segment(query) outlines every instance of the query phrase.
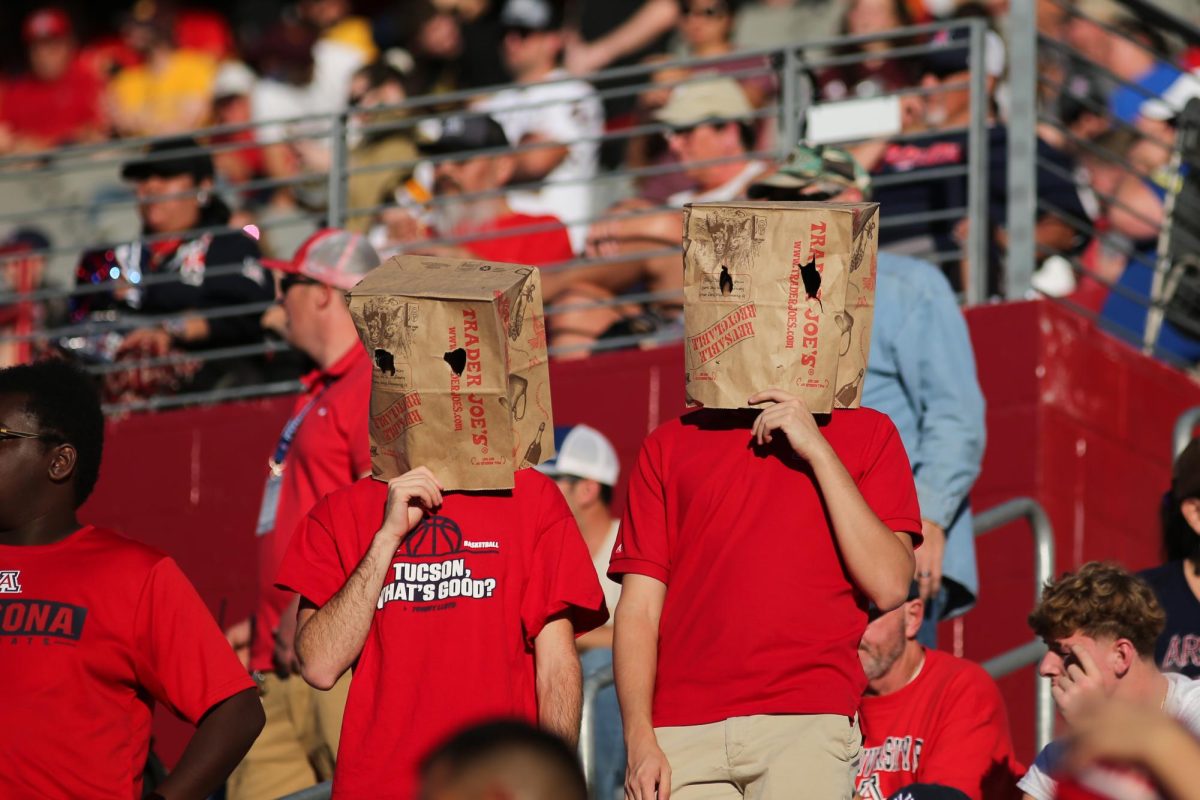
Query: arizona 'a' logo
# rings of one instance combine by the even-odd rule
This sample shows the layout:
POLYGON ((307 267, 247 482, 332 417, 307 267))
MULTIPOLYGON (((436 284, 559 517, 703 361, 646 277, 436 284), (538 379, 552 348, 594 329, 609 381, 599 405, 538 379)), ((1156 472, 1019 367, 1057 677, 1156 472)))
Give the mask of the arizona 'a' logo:
POLYGON ((0 570, 0 594, 17 594, 21 593, 22 589, 19 578, 20 574, 20 570, 0 570))

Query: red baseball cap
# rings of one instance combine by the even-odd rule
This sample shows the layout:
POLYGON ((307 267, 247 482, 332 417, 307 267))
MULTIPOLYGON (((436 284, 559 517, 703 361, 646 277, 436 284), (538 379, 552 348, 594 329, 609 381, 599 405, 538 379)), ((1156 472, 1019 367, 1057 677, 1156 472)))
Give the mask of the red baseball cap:
POLYGON ((57 8, 46 8, 34 12, 27 17, 24 23, 22 31, 24 41, 28 43, 38 40, 71 36, 73 31, 70 19, 64 10, 57 8))
POLYGON ((378 266, 381 262, 380 257, 362 235, 339 229, 322 229, 310 236, 297 250, 290 261, 262 259, 262 264, 268 268, 290 274, 298 275, 341 290, 351 290, 366 273, 378 266))

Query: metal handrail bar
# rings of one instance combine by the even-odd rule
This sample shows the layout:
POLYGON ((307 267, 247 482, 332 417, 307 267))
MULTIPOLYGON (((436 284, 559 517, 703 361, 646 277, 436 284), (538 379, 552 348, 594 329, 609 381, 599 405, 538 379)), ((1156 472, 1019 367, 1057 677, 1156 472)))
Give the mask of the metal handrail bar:
POLYGON ((1155 3, 1144 0, 1120 0, 1123 5, 1134 11, 1135 16, 1153 26, 1165 29, 1191 43, 1200 43, 1200 27, 1155 3))
MULTIPOLYGON (((1145 216, 1144 213, 1121 200, 1117 196, 1097 190, 1089 184, 1081 182, 1075 174, 1044 157, 1038 156, 1035 161, 1038 167, 1069 182, 1076 187, 1087 186, 1097 198, 1102 199, 1111 206, 1121 209, 1131 216, 1135 217, 1149 225, 1157 227, 1158 223, 1145 216)), ((1137 177, 1145 177, 1132 170, 1125 173, 1137 177)), ((1039 198, 1039 208, 1043 202, 1039 198)))
POLYGON ((1184 411, 1177 418, 1173 427, 1172 440, 1172 461, 1180 454, 1192 440, 1195 427, 1200 423, 1200 406, 1195 406, 1184 411))
MULTIPOLYGON (((976 514, 973 519, 974 535, 978 538, 1019 519, 1028 519, 1034 541, 1034 606, 1040 602, 1042 587, 1052 580, 1055 567, 1055 545, 1052 525, 1042 506, 1032 497, 1018 497, 976 514)), ((1038 661, 1046 649, 1039 640, 1033 640, 994 657, 982 664, 993 678, 1001 677, 1038 661)), ((1053 739, 1054 706, 1049 682, 1039 679, 1036 685, 1035 708, 1035 741, 1039 751, 1053 739)))
POLYGON ((332 793, 332 781, 324 781, 313 786, 282 796, 277 800, 329 800, 332 793))
MULTIPOLYGON (((683 59, 651 65, 639 64, 605 70, 585 76, 572 75, 543 82, 544 85, 583 81, 597 83, 633 76, 647 75, 666 66, 698 68, 757 58, 770 59, 790 51, 797 54, 805 67, 831 65, 833 59, 852 58, 856 55, 805 57, 804 51, 810 49, 819 51, 830 47, 860 44, 884 40, 903 39, 967 27, 969 20, 947 20, 861 35, 846 35, 828 39, 806 41, 803 45, 742 50, 719 56, 683 59)), ((11 164, 43 161, 48 158, 60 160, 102 153, 115 147, 134 148, 148 145, 165 137, 132 137, 92 144, 74 145, 37 153, 12 155, 0 158, 0 171, 11 164)), ((201 128, 190 133, 197 137, 221 136, 269 126, 290 126, 330 121, 335 117, 362 113, 353 109, 312 114, 201 128)), ((402 104, 370 110, 413 109, 467 102, 520 84, 511 83, 408 98, 402 104)), ((462 109, 425 114, 426 119, 460 115, 462 109)), ((892 50, 907 56, 907 47, 917 47, 911 55, 919 55, 929 50, 916 45, 892 50)), ((699 74, 679 82, 710 79, 711 75, 699 74)), ((313 134, 304 134, 293 139, 315 138, 313 134)), ((88 162, 93 166, 119 162, 88 162)), ((768 70, 763 69, 752 74, 766 74, 768 70)), ((963 47, 955 43, 947 43, 952 47, 963 47)), ((285 136, 280 141, 291 140, 285 136)))
MULTIPOLYGON (((54 339, 64 337, 87 336, 153 327, 180 316, 180 312, 156 314, 141 314, 128 310, 118 310, 118 315, 111 319, 93 319, 31 333, 0 336, 0 342, 24 342, 54 339)), ((185 316, 201 318, 208 320, 260 314, 275 304, 275 300, 255 302, 188 311, 185 316)))
MULTIPOLYGON (((287 343, 271 340, 264 340, 257 343, 214 348, 208 350, 172 353, 164 356, 116 361, 109 363, 87 365, 86 371, 95 375, 104 375, 134 371, 140 369, 179 365, 200 362, 207 363, 217 361, 245 358, 287 351, 291 348, 287 343)), ((248 386, 243 388, 252 389, 248 386)))
POLYGON ((191 405, 213 404, 240 399, 252 399, 298 392, 304 387, 300 381, 280 381, 252 386, 232 387, 216 390, 153 397, 137 401, 104 404, 103 411, 106 415, 117 415, 140 411, 150 411, 163 410, 191 405))
MULTIPOLYGON (((1068 44, 1056 40, 1039 34, 1038 43, 1048 48, 1068 55, 1080 63, 1086 64, 1090 70, 1105 78, 1126 88, 1132 89, 1146 99, 1156 99, 1160 96, 1154 91, 1120 77, 1102 65, 1088 58, 1068 44)), ((1169 59, 1161 58, 1161 60, 1173 67, 1180 72, 1188 71, 1177 63, 1169 59)))
POLYGON ((596 779, 595 770, 595 744, 594 721, 596 699, 600 691, 614 684, 613 668, 610 663, 584 679, 582 692, 581 723, 578 747, 578 753, 588 788, 595 786, 596 779))
MULTIPOLYGON (((1130 42, 1145 52, 1164 61, 1169 60, 1153 49, 1130 37, 1105 20, 1098 17, 1091 17, 1078 10, 1076 6, 1066 0, 1051 0, 1052 4, 1066 11, 1072 17, 1086 19, 1094 25, 1109 33, 1130 42)), ((1184 20, 1176 17, 1171 20, 1172 25, 1176 25, 1186 34, 1190 25, 1184 20)), ((1196 37, 1200 37, 1200 30, 1189 31, 1196 37)), ((1131 4, 1126 0, 1125 5, 1131 4)), ((1175 29, 1172 33, 1179 33, 1175 29)))

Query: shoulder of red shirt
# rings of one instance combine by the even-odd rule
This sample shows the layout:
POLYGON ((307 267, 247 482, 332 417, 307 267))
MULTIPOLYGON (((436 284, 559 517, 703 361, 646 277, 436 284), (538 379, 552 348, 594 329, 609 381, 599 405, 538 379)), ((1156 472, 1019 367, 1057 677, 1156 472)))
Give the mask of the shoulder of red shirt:
POLYGON ((366 370, 369 374, 370 362, 366 351, 363 345, 359 344, 352 347, 330 367, 323 369, 315 369, 304 375, 300 380, 305 386, 310 388, 319 381, 325 380, 329 381, 338 379, 352 372, 366 370))

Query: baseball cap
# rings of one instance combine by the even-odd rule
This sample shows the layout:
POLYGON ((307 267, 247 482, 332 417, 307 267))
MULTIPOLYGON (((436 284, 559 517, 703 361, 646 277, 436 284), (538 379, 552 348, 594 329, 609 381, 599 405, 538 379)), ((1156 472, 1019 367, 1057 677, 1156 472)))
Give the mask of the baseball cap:
POLYGON ((339 229, 322 229, 310 236, 297 250, 290 261, 262 259, 262 264, 268 268, 309 278, 325 285, 342 290, 352 289, 366 273, 378 266, 382 262, 374 249, 362 235, 339 229))
POLYGON ((491 117, 485 114, 466 114, 449 117, 443 120, 426 120, 419 124, 417 130, 419 146, 422 152, 433 155, 458 153, 483 149, 507 147, 509 143, 502 127, 491 117))
MULTIPOLYGON (((940 79, 970 70, 970 51, 969 47, 970 31, 965 27, 938 31, 930 41, 931 50, 922 61, 922 73, 934 75, 940 79)), ((986 75, 992 77, 998 77, 1004 73, 1006 59, 1003 41, 995 32, 989 29, 984 34, 984 63, 986 75)))
POLYGON ((675 127, 693 126, 711 120, 733 120, 750 116, 753 112, 752 106, 738 82, 729 77, 719 77, 678 85, 672 90, 667 103, 654 114, 655 119, 675 127))
POLYGON ((504 5, 500 15, 500 23, 503 28, 518 28, 538 31, 557 30, 563 28, 563 3, 552 0, 509 0, 504 5))
POLYGON ((849 152, 840 148, 822 145, 811 146, 802 143, 793 149, 786 160, 777 171, 754 182, 748 190, 749 199, 761 199, 772 193, 757 188, 795 190, 798 194, 806 189, 822 189, 831 196, 835 195, 848 188, 858 188, 866 199, 870 196, 870 176, 849 152))
POLYGON ((39 40, 68 36, 72 35, 72 25, 69 17, 64 10, 57 8, 45 8, 34 12, 25 19, 22 30, 23 40, 27 43, 39 40))
POLYGON ((1188 498, 1200 497, 1200 438, 1194 438, 1184 449, 1175 460, 1172 472, 1171 492, 1173 497, 1180 502, 1188 498))
POLYGON ((1200 98, 1200 76, 1195 73, 1183 73, 1165 89, 1160 97, 1145 99, 1139 109, 1139 115, 1152 120, 1167 121, 1177 116, 1192 99, 1200 98))
POLYGON ((614 486, 618 480, 620 467, 616 452, 609 440, 597 430, 586 425, 580 424, 572 426, 556 426, 555 431, 555 443, 556 455, 535 468, 551 477, 576 477, 594 480, 603 485, 614 486))
POLYGON ((142 180, 152 177, 173 177, 181 175, 190 175, 198 182, 204 179, 211 179, 214 175, 214 169, 211 157, 193 137, 181 136, 154 142, 145 149, 142 157, 128 162, 122 167, 121 176, 124 180, 142 180))
POLYGON ((250 95, 256 83, 256 77, 253 71, 245 64, 239 61, 227 61, 222 64, 218 70, 214 81, 212 94, 214 99, 219 100, 232 97, 250 95))
POLYGON ((891 795, 888 800, 969 800, 969 796, 960 790, 952 787, 942 785, 917 783, 901 788, 891 795))

